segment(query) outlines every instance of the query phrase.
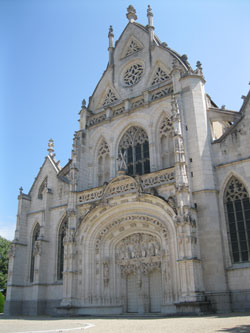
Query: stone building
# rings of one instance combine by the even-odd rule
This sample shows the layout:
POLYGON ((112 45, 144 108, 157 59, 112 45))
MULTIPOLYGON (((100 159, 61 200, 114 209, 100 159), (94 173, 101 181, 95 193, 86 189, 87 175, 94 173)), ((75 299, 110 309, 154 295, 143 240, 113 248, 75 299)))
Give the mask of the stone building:
POLYGON ((147 8, 148 26, 137 23, 136 10, 130 5, 127 10, 128 24, 114 45, 113 28, 109 28, 109 63, 87 104, 83 101, 80 113, 80 129, 75 132, 71 160, 62 168, 55 158, 53 140, 49 142, 48 154, 28 194, 24 194, 20 188, 16 230, 10 253, 7 299, 5 310, 7 314, 58 314, 62 315, 140 313, 182 313, 214 311, 220 312, 245 310, 250 309, 250 142, 250 94, 243 98, 243 104, 239 112, 218 107, 204 91, 205 82, 200 61, 193 70, 185 54, 181 56, 159 40, 154 31, 152 9, 147 8))

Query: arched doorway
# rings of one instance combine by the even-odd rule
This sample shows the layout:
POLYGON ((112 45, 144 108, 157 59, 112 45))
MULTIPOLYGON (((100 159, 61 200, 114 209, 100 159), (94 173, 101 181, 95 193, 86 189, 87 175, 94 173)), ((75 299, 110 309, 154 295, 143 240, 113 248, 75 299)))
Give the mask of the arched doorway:
POLYGON ((162 251, 160 241, 157 237, 146 233, 134 233, 122 239, 118 244, 116 248, 117 258, 117 263, 120 267, 121 273, 121 290, 123 290, 124 308, 125 312, 133 313, 156 312, 161 312, 162 294, 162 275, 161 271, 162 261, 162 251))

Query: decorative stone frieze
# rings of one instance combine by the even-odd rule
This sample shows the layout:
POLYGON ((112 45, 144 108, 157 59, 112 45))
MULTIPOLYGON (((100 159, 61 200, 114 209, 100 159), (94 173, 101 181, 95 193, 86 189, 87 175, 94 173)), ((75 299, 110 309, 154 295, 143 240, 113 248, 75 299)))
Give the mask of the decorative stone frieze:
POLYGON ((106 199, 123 194, 143 191, 142 190, 162 185, 174 183, 175 177, 174 168, 167 169, 145 175, 139 176, 135 178, 129 176, 125 176, 117 177, 106 187, 105 186, 92 189, 81 192, 78 195, 78 203, 82 204, 85 203, 97 201, 102 199, 106 199))
MULTIPOLYGON (((168 237, 168 231, 166 227, 163 223, 156 219, 149 216, 141 215, 128 215, 123 217, 122 217, 115 220, 110 223, 103 228, 98 234, 96 240, 96 251, 99 252, 100 245, 102 241, 102 239, 108 235, 114 229, 123 225, 128 225, 128 222, 143 222, 143 223, 148 225, 148 228, 152 227, 156 230, 160 230, 159 231, 166 240, 168 237)), ((124 229, 120 231, 121 233, 124 229)))
POLYGON ((173 87, 171 86, 169 87, 163 88, 152 93, 151 97, 151 101, 154 101, 160 98, 165 97, 172 94, 173 92, 173 87))

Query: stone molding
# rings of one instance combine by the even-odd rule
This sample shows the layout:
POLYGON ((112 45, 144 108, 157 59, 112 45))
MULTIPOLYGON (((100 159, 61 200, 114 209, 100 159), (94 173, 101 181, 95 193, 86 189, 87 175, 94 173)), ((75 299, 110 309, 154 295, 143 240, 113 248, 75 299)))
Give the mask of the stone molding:
POLYGON ((107 199, 117 196, 135 192, 141 192, 144 190, 158 186, 167 184, 171 184, 175 182, 175 176, 174 167, 147 174, 140 176, 135 177, 127 176, 119 176, 115 178, 106 186, 96 188, 79 192, 77 196, 77 200, 78 204, 83 204, 100 200, 107 199))
POLYGON ((171 96, 173 92, 173 88, 172 83, 168 83, 163 85, 161 84, 155 88, 149 90, 147 95, 145 98, 145 93, 130 99, 128 105, 128 109, 125 105, 125 102, 119 103, 113 103, 116 105, 109 105, 101 109, 100 112, 88 116, 87 127, 92 127, 97 125, 102 124, 106 121, 109 121, 123 114, 127 114, 129 112, 133 112, 138 110, 143 106, 147 105, 152 102, 158 101, 160 99, 171 96), (110 112, 106 111, 107 107, 109 108, 110 112))

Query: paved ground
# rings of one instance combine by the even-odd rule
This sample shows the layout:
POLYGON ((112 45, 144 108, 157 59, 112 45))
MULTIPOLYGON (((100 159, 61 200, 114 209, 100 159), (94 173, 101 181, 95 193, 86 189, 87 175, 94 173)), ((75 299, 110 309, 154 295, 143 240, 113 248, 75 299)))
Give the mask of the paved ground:
POLYGON ((0 333, 18 332, 55 333, 78 333, 82 332, 89 333, 104 333, 109 332, 116 333, 131 333, 135 332, 152 333, 191 333, 196 332, 200 333, 217 332, 250 332, 250 313, 246 314, 238 314, 216 315, 189 317, 154 317, 122 316, 101 318, 95 317, 60 318, 50 317, 12 317, 8 318, 0 315, 0 333))

